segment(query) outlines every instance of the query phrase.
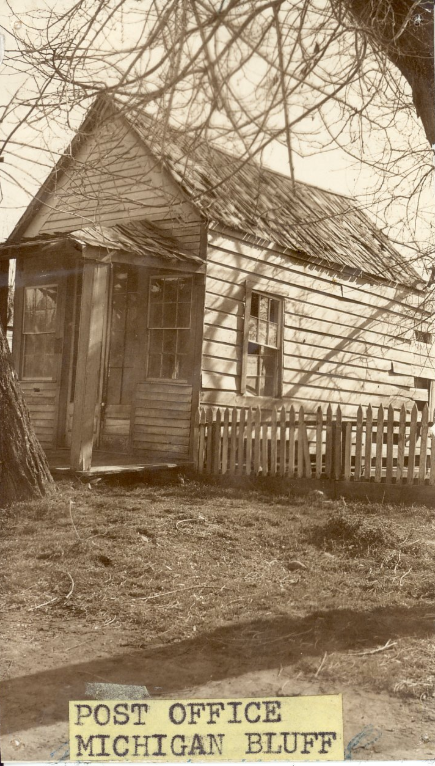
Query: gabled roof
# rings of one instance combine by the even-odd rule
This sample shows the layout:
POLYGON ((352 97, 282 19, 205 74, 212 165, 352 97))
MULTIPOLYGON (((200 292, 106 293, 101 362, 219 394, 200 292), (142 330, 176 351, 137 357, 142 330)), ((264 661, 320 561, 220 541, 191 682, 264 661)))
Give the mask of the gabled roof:
POLYGON ((131 129, 165 167, 206 220, 271 243, 308 261, 344 270, 356 275, 363 274, 398 284, 421 288, 421 276, 364 212, 350 198, 298 181, 293 183, 290 177, 258 164, 254 160, 236 156, 188 133, 161 123, 138 109, 128 109, 104 95, 95 101, 76 136, 23 215, 2 249, 20 240, 28 222, 48 197, 57 177, 71 162, 76 150, 100 119, 107 119, 119 112, 128 123, 131 129))
POLYGON ((160 158, 200 211, 208 220, 267 241, 294 252, 310 261, 350 270, 357 274, 366 274, 396 283, 416 285, 422 278, 363 211, 350 198, 298 181, 293 184, 290 177, 217 148, 208 141, 194 141, 192 137, 176 129, 165 127, 165 138, 162 144, 161 128, 156 121, 139 111, 123 112, 131 126, 153 152, 160 158))

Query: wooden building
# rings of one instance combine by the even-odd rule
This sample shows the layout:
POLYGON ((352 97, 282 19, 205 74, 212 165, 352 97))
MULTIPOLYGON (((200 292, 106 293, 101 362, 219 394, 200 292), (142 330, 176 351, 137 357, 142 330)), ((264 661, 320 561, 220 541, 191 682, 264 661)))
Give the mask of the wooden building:
POLYGON ((348 198, 291 180, 286 176, 193 139, 189 135, 161 125, 145 115, 101 99, 96 102, 74 139, 0 251, 0 264, 4 273, 8 259, 17 259, 13 352, 16 368, 39 439, 46 451, 64 450, 74 469, 89 469, 94 451, 123 455, 137 462, 192 461, 194 416, 200 404, 274 407, 284 401, 314 409, 320 404, 341 405, 345 417, 354 416, 358 404, 407 404, 431 402, 435 360, 429 299, 421 278, 371 221, 348 198))

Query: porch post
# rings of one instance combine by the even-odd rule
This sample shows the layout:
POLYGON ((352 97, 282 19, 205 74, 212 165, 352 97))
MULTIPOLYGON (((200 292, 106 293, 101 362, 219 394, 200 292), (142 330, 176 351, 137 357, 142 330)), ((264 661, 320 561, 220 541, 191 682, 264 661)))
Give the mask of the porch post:
POLYGON ((94 421, 96 408, 98 401, 99 384, 102 356, 102 348, 109 282, 109 266, 100 262, 85 260, 83 270, 83 275, 76 373, 70 459, 72 470, 89 470, 91 466, 94 435, 94 421))
POLYGON ((9 266, 9 260, 0 260, 0 323, 6 336, 7 328, 8 300, 8 288, 9 266))

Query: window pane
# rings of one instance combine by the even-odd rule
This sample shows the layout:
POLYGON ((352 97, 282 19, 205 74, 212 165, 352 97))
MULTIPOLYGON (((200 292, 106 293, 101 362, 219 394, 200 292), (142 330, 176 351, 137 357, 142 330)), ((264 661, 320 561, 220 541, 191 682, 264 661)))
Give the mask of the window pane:
POLYGON ((161 352, 163 345, 163 330, 154 329, 150 331, 150 352, 152 353, 161 352))
POLYGON ((257 335, 257 325, 258 323, 256 318, 250 317, 249 320, 248 332, 248 336, 249 340, 257 341, 258 340, 257 335))
POLYGON ((128 267, 116 265, 114 269, 113 290, 114 295, 120 293, 127 293, 128 271, 128 267))
POLYGON ((176 303, 177 299, 177 287, 178 279, 176 278, 172 279, 167 277, 164 281, 164 302, 171 302, 176 303))
POLYGON ((186 302, 191 303, 192 284, 192 280, 189 278, 182 278, 178 280, 178 302, 186 302))
POLYGON ((277 324, 271 323, 269 323, 269 330, 268 345, 271 346, 277 346, 278 331, 278 327, 277 324))
POLYGON ((153 303, 157 301, 163 301, 163 288, 164 280, 157 278, 152 278, 150 285, 150 301, 153 303))
POLYGON ((161 355, 154 354, 150 354, 148 360, 148 376, 154 378, 161 378, 161 355))
POLYGON ((253 394, 257 394, 258 377, 247 377, 246 384, 246 388, 249 393, 253 394))
POLYGON ((258 335, 257 339, 260 344, 266 344, 267 342, 267 338, 268 322, 266 321, 260 320, 258 323, 258 335))
POLYGON ((269 300, 268 298, 264 296, 260 296, 259 307, 259 317, 261 320, 265 320, 267 321, 269 317, 269 300))
POLYGON ((275 323, 277 324, 279 320, 279 301, 274 299, 270 299, 270 321, 275 323))
POLYGON ((191 372, 191 368, 190 370, 191 365, 189 357, 187 355, 178 356, 179 368, 179 379, 184 380, 189 379, 191 372))
POLYGON ((23 367, 23 377, 28 378, 44 378, 49 379, 53 377, 54 371, 54 335, 44 334, 39 334, 35 335, 24 335, 24 342, 23 367))
POLYGON ((159 328, 163 326, 163 308, 162 304, 153 304, 150 306, 149 323, 150 328, 159 328))
POLYGON ((176 303, 165 303, 163 307, 163 327, 170 328, 176 328, 176 310, 177 306, 176 303))
POLYGON ((182 328, 190 328, 190 303, 182 303, 178 304, 177 315, 177 327, 182 328))
POLYGON ((177 373, 176 358, 175 354, 164 354, 162 360, 162 368, 161 377, 168 379, 174 379, 178 377, 177 373))
POLYGON ((176 349, 177 334, 177 330, 164 330, 163 349, 164 353, 175 353, 176 349))
POLYGON ((177 351, 180 353, 187 354, 189 349, 190 334, 190 330, 177 330, 177 351))
POLYGON ((111 324, 110 351, 109 366, 122 366, 123 361, 125 333, 126 311, 126 294, 115 294, 113 298, 111 324))
POLYGON ((256 317, 258 317, 259 313, 259 295, 256 293, 252 293, 251 300, 251 316, 256 317))

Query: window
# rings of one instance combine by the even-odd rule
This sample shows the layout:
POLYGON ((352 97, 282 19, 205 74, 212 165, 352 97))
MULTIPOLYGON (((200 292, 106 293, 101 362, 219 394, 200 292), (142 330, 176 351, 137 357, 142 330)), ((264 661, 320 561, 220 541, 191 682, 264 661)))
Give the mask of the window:
POLYGON ((147 373, 149 378, 172 380, 187 380, 190 376, 190 340, 192 292, 192 277, 152 277, 150 280, 148 326, 148 368, 147 373))
POLYGON ((248 287, 245 314, 245 333, 241 393, 247 392, 255 395, 275 397, 279 395, 281 346, 282 300, 254 291, 250 292, 248 287))
POLYGON ((414 381, 415 395, 414 400, 417 405, 418 410, 421 411, 424 409, 425 404, 428 404, 430 416, 431 414, 431 408, 432 404, 431 399, 431 391, 432 383, 431 379, 424 378, 420 377, 414 377, 414 381))
POLYGON ((23 346, 22 375, 23 379, 33 379, 50 380, 54 378, 55 372, 54 367, 57 300, 57 285, 48 285, 35 287, 26 287, 24 291, 23 332, 23 346))
POLYGON ((138 298, 138 271, 136 267, 119 264, 115 264, 113 272, 112 301, 107 387, 106 398, 106 404, 130 404, 133 395, 134 381, 134 368, 139 348, 139 333, 137 308, 138 298))
POLYGON ((432 343, 432 335, 430 332, 426 331, 418 330, 414 330, 414 333, 416 341, 423 343, 428 344, 432 343))

